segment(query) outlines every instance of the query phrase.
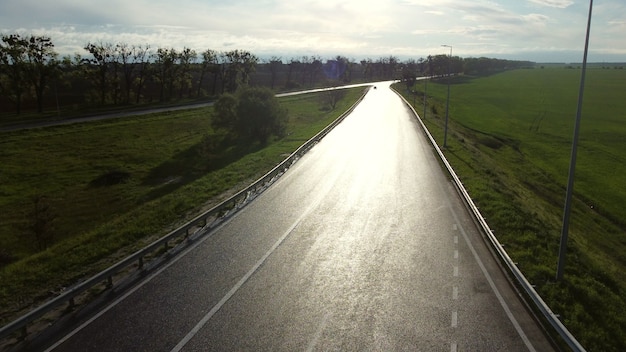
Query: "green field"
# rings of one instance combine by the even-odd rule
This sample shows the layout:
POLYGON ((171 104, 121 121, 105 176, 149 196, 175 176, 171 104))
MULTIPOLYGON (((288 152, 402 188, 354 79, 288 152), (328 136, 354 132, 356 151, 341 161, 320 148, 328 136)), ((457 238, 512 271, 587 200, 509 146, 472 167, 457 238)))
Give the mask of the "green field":
POLYGON ((362 93, 362 88, 350 89, 334 110, 329 110, 324 93, 280 98, 281 103, 289 110, 288 136, 264 145, 220 145, 220 135, 211 129, 212 108, 206 108, 45 128, 1 133, 0 145, 0 273, 0 326, 34 304, 46 299, 49 292, 57 291, 108 266, 169 231, 263 175, 353 104, 362 93), (46 243, 36 239, 31 231, 35 218, 47 218, 34 216, 35 198, 48 209, 39 213, 49 214, 51 240, 46 243))
MULTIPOLYGON (((577 69, 554 68, 546 69, 533 69, 509 71, 484 77, 461 76, 452 80, 450 101, 448 147, 444 152, 506 250, 555 312, 589 351, 626 351, 626 207, 626 189, 624 181, 626 168, 626 70, 588 69, 584 97, 567 257, 564 280, 555 282, 559 242, 581 71, 577 69)), ((425 122, 441 146, 443 139, 447 86, 445 79, 427 84, 428 104, 425 122)), ((423 115, 423 82, 414 85, 416 93, 416 110, 423 115)), ((405 94, 410 102, 414 96, 405 94)))

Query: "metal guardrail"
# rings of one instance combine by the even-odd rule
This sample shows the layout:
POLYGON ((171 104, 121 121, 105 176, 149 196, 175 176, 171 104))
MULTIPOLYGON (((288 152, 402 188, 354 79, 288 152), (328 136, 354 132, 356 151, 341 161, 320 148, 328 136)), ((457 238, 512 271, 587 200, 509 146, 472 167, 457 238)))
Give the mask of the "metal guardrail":
POLYGON ((561 322, 556 314, 551 311, 551 310, 529 282, 513 261, 495 236, 484 218, 464 187, 461 181, 445 157, 434 138, 428 130, 423 122, 411 104, 398 92, 394 90, 397 94, 412 111, 416 117, 422 129, 429 139, 432 145, 446 169, 452 178, 455 186, 460 193, 467 206, 489 241, 518 283, 532 300, 536 308, 541 312, 544 317, 573 351, 585 352, 583 347, 561 322))
POLYGON ((303 155, 330 132, 336 126, 345 119, 363 99, 367 92, 366 90, 357 101, 346 111, 325 128, 302 145, 278 165, 247 187, 221 203, 199 215, 177 229, 99 273, 67 290, 63 293, 12 322, 0 328, 0 340, 4 339, 21 330, 21 339, 28 335, 27 326, 59 306, 66 304, 73 308, 75 297, 95 286, 105 283, 108 289, 113 287, 113 276, 128 267, 136 263, 140 271, 143 267, 145 257, 164 248, 168 249, 168 244, 181 237, 188 239, 191 231, 202 229, 210 229, 210 222, 214 223, 218 220, 233 214, 232 210, 238 210, 253 196, 260 193, 272 183, 303 155))

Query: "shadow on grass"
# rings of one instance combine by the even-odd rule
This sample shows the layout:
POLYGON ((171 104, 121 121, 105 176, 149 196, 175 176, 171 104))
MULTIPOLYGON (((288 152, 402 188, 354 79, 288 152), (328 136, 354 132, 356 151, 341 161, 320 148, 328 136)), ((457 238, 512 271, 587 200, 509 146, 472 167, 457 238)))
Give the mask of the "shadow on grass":
POLYGON ((171 159, 163 163, 151 170, 147 177, 143 181, 141 185, 154 187, 141 201, 148 201, 153 200, 172 192, 185 185, 195 181, 206 174, 223 168, 240 159, 248 154, 261 149, 265 146, 257 142, 245 141, 232 141, 222 138, 207 136, 200 142, 177 154, 171 159))
POLYGON ((121 183, 125 183, 131 176, 131 174, 125 171, 117 170, 113 170, 105 173, 90 182, 89 185, 92 187, 104 187, 116 185, 121 183))

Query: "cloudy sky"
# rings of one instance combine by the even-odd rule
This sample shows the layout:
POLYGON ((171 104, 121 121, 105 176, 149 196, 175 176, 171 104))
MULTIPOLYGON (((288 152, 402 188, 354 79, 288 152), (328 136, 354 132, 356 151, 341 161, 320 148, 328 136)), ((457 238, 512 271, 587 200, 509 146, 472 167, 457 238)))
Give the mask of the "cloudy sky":
MULTIPOLYGON (((447 44, 453 47, 453 55, 464 57, 482 56, 543 62, 581 62, 589 0, 219 0, 0 0, 0 33, 49 35, 60 54, 86 53, 82 48, 87 42, 121 43, 181 49, 188 47, 200 52, 210 48, 219 51, 238 49, 248 50, 262 58, 277 56, 286 59, 306 55, 326 57, 341 55, 357 60, 392 55, 402 58, 416 58, 449 53, 449 49, 440 45, 447 44)), ((590 61, 626 62, 626 0, 599 0, 594 3, 589 57, 590 61)))

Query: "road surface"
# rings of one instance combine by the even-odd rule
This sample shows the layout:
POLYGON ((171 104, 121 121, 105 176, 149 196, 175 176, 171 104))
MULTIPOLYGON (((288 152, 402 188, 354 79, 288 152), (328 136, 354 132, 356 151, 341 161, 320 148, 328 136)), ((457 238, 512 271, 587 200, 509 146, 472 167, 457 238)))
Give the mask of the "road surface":
POLYGON ((274 184, 239 213, 102 311, 49 348, 55 351, 532 351, 548 351, 552 348, 507 283, 438 162, 410 112, 385 83, 371 90, 358 107, 339 125, 274 184))

